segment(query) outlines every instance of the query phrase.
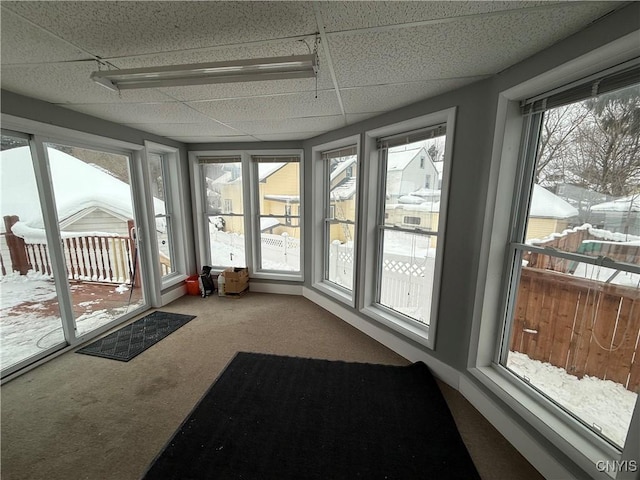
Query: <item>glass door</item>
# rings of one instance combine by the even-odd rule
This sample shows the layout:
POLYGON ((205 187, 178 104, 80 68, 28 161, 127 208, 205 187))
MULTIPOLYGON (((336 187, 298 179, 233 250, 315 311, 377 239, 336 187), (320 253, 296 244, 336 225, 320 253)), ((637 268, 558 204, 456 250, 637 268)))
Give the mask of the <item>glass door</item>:
POLYGON ((142 275, 131 177, 130 158, 126 155, 93 150, 66 145, 47 143, 46 147, 59 223, 62 248, 66 268, 75 326, 75 336, 80 337, 107 325, 114 323, 123 316, 136 311, 146 306, 142 285, 142 275))
POLYGON ((66 345, 60 306, 58 300, 57 287, 51 267, 50 252, 45 233, 41 196, 36 179, 28 138, 3 132, 1 139, 0 162, 0 209, 2 216, 0 227, 0 343, 0 361, 3 374, 46 355, 66 345))

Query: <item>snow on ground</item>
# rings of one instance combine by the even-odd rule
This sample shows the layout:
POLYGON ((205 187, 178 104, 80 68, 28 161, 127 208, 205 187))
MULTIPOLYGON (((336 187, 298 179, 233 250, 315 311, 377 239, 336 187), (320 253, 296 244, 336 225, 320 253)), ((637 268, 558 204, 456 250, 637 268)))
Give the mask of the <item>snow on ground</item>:
POLYGON ((628 390, 621 384, 593 377, 585 376, 581 379, 569 374, 563 369, 550 364, 531 359, 525 354, 511 351, 508 356, 507 367, 519 376, 528 378, 531 384, 572 412, 589 425, 594 425, 602 429, 602 434, 618 445, 623 447, 631 419, 636 402, 637 394, 628 390))
MULTIPOLYGON (((0 364, 3 369, 47 349, 65 342, 59 314, 51 314, 51 309, 44 306, 43 302, 51 301, 56 299, 55 283, 48 277, 32 271, 26 275, 12 274, 0 278, 0 364)), ((123 307, 92 311, 92 307, 101 305, 100 299, 78 303, 86 312, 76 318, 77 335, 85 334, 110 322, 127 312, 136 308, 137 304, 126 306, 128 295, 123 295, 123 307)), ((119 292, 123 294, 129 289, 125 288, 119 292)))

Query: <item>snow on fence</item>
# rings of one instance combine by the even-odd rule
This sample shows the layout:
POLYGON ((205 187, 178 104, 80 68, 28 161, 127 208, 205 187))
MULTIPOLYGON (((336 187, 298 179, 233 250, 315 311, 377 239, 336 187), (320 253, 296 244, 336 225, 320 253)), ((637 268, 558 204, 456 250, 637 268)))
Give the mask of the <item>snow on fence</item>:
MULTIPOLYGON (((529 244, 544 248, 547 247, 566 252, 574 252, 596 257, 601 256, 617 261, 636 264, 640 258, 640 237, 595 229, 589 223, 582 226, 567 230, 559 234, 553 234, 549 237, 538 240, 530 240, 529 244)), ((556 271, 566 273, 574 273, 578 262, 549 255, 542 254, 535 252, 525 252, 522 259, 527 261, 527 266, 536 268, 556 271)))
POLYGON ((640 386, 640 295, 638 288, 595 281, 549 270, 523 267, 511 335, 511 350, 523 353, 534 359, 565 369, 570 374, 580 378, 586 375, 619 383, 631 391, 636 391, 640 386))
MULTIPOLYGON (((115 235, 65 235, 61 242, 69 279, 113 283, 130 283, 133 270, 133 240, 129 238, 115 235)), ((2 242, 0 246, 0 261, 3 276, 13 271, 24 275, 31 270, 50 276, 52 275, 52 267, 48 247, 46 243, 29 242, 11 233, 11 224, 15 219, 5 219, 6 231, 2 233, 2 242)))
MULTIPOLYGON (((384 257, 382 267, 383 271, 380 294, 380 303, 397 311, 407 314, 428 325, 433 278, 434 259, 430 257, 426 258, 417 258, 409 255, 391 254, 387 253, 384 257)), ((353 288, 353 247, 336 241, 330 245, 329 256, 329 279, 334 282, 349 289, 353 288)))

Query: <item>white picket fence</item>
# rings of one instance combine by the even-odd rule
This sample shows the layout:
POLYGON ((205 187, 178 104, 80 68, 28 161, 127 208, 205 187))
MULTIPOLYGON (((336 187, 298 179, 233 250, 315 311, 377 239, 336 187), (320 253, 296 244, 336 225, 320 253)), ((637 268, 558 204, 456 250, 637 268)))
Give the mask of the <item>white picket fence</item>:
MULTIPOLYGON (((273 270, 300 271, 300 240, 284 234, 280 235, 262 233, 261 238, 261 248, 262 268, 273 270)), ((246 266, 245 253, 245 235, 213 230, 210 235, 211 257, 211 264, 216 265, 246 266)))
MULTIPOLYGON (((387 254, 383 258, 382 271, 383 269, 379 303, 407 315, 423 323, 428 324, 432 299, 432 293, 435 258, 431 257, 418 258, 407 255, 387 254)), ((353 247, 336 242, 330 245, 329 258, 329 280, 348 289, 353 289, 353 247)))

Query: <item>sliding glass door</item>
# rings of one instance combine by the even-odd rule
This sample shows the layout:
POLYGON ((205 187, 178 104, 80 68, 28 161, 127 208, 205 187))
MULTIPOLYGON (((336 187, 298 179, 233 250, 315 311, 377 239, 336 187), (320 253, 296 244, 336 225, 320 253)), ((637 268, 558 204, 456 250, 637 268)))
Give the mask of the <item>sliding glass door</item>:
POLYGON ((134 179, 141 180, 130 167, 131 153, 118 153, 81 148, 72 145, 41 141, 40 137, 3 131, 0 158, 1 204, 2 221, 0 229, 0 332, 2 377, 6 376, 68 345, 76 345, 139 313, 147 306, 144 293, 140 235, 137 228, 134 200, 136 191, 134 179))
POLYGON ((76 336, 82 336, 98 328, 113 322, 123 315, 145 305, 141 282, 143 277, 141 270, 129 160, 129 156, 65 145, 49 143, 46 147, 59 222, 60 234, 72 301, 76 336))
POLYGON ((40 357, 66 344, 56 286, 49 262, 50 255, 43 228, 36 229, 31 225, 43 225, 42 199, 38 188, 28 138, 3 133, 1 140, 0 165, 0 209, 3 217, 0 226, 0 340, 2 347, 0 351, 0 363, 3 371, 30 359, 40 357))

